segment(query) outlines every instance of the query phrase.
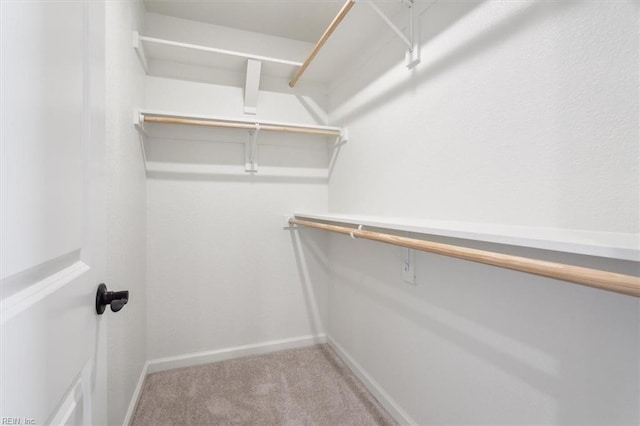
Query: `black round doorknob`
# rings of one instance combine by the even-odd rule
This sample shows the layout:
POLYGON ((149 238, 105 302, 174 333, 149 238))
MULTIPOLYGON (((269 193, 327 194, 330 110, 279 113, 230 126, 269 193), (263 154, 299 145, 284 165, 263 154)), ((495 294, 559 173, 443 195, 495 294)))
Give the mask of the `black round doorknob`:
POLYGON ((107 290, 106 284, 102 283, 98 286, 95 305, 97 314, 101 315, 105 312, 106 305, 110 305, 113 312, 117 312, 123 308, 125 304, 127 304, 129 297, 129 291, 119 291, 115 292, 107 290))

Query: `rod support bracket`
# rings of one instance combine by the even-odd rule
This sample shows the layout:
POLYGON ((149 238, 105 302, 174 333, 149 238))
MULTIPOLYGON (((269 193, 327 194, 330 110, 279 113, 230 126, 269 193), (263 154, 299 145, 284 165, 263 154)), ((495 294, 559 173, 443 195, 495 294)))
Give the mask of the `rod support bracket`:
MULTIPOLYGON (((355 235, 354 236, 354 232, 352 232, 349 234, 351 238, 355 240, 356 239, 357 239, 355 235)), ((361 223, 359 226, 358 224, 357 230, 359 231, 363 230, 363 226, 361 223)))
POLYGON ((340 132, 340 134, 337 139, 337 144, 340 145, 347 143, 348 139, 349 139, 348 130, 347 128, 342 128, 340 132))
POLYGON ((144 125, 144 114, 138 109, 134 109, 133 116, 133 124, 137 131, 141 133, 143 136, 147 136, 147 134, 144 125))
POLYGON ((282 218, 282 225, 283 229, 297 229, 296 225, 295 225, 290 222, 296 218, 293 214, 284 214, 282 218))

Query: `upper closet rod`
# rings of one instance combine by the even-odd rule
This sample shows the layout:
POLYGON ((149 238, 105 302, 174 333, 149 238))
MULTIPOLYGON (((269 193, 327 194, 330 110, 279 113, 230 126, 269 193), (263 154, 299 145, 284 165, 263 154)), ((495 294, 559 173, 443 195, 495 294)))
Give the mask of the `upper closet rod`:
POLYGON ((279 124, 259 123, 260 122, 253 123, 238 121, 231 121, 211 119, 202 119, 174 117, 158 116, 142 114, 144 122, 157 123, 191 125, 215 127, 254 130, 258 129, 261 131, 272 131, 308 134, 323 136, 333 136, 337 137, 341 136, 341 130, 325 129, 320 129, 311 127, 284 125, 279 124))
POLYGON ((300 67, 292 79, 289 83, 289 86, 293 88, 299 79, 305 71, 318 52, 354 5, 357 0, 348 0, 343 6, 339 13, 338 13, 314 47, 304 62, 300 67))
POLYGON ((370 231, 292 218, 288 224, 310 227, 380 242, 485 264, 565 281, 631 296, 640 297, 640 278, 631 276, 581 267, 492 252, 427 241, 370 231))

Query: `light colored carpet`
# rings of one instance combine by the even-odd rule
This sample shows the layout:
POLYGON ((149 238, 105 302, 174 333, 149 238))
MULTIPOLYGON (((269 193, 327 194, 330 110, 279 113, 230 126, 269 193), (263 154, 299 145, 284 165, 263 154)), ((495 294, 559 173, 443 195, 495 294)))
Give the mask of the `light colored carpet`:
POLYGON ((150 374, 146 379, 141 397, 132 422, 133 426, 184 425, 391 425, 397 424, 327 345, 316 346, 230 360, 205 365, 190 367, 150 374))

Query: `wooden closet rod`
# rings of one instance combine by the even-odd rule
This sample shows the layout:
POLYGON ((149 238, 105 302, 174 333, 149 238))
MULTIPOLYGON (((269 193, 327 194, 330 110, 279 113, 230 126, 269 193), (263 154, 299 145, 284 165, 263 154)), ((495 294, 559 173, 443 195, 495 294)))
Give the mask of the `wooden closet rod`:
POLYGON ((289 86, 293 88, 299 79, 327 40, 342 21, 354 5, 356 0, 347 0, 337 15, 330 24, 312 50, 302 65, 301 65, 292 79, 289 83, 289 86))
MULTIPOLYGON (((232 128, 239 129, 256 130, 257 126, 252 123, 225 121, 211 119, 200 119, 154 116, 143 115, 145 122, 171 124, 192 125, 212 127, 232 128)), ((342 133, 338 130, 309 128, 293 126, 269 124, 265 124, 259 123, 259 130, 263 131, 272 131, 308 134, 323 136, 333 136, 338 137, 342 133)))
POLYGON ((492 252, 427 241, 346 227, 292 218, 288 224, 315 228, 380 242, 466 260, 490 265, 560 280, 591 287, 632 296, 640 297, 640 277, 626 275, 581 267, 492 252))

